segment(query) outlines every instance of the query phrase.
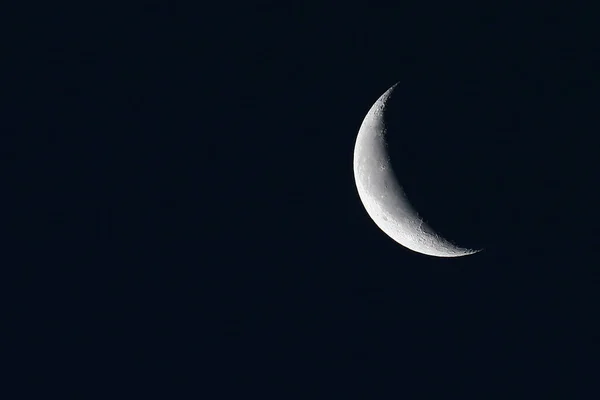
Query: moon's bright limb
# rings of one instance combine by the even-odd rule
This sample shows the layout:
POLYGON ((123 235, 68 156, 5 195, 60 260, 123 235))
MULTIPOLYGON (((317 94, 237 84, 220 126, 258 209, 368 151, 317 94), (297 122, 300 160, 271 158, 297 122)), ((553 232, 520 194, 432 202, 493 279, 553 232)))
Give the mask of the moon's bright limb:
POLYGON ((423 220, 409 202, 402 187, 398 182, 390 163, 386 139, 386 121, 385 114, 388 100, 396 88, 397 84, 386 91, 374 104, 365 117, 359 130, 355 146, 353 163, 355 180, 360 198, 366 210, 377 226, 398 243, 411 250, 428 255, 440 257, 457 257, 474 254, 480 251, 467 249, 456 246, 433 231, 423 220))

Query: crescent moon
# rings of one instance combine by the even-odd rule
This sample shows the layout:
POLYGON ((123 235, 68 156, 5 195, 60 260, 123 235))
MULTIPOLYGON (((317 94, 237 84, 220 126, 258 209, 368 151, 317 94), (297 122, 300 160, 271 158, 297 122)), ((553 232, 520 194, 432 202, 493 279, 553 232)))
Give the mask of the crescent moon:
POLYGON ((355 181, 360 198, 368 214, 379 228, 399 244, 415 252, 438 257, 459 257, 474 254, 480 251, 463 248, 452 243, 435 232, 431 227, 427 225, 408 200, 405 191, 399 183, 391 165, 387 147, 386 109, 388 100, 398 85, 397 83, 381 96, 373 105, 365 117, 359 130, 355 144, 353 165, 355 181))

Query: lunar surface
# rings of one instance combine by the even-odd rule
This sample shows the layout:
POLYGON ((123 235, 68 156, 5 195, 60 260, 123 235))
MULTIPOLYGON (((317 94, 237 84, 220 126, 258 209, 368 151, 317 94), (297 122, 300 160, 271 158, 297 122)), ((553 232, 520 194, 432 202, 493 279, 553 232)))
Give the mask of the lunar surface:
POLYGON ((379 228, 394 240, 403 246, 415 252, 438 257, 459 257, 473 254, 481 251, 463 248, 456 245, 439 235, 428 226, 410 203, 392 168, 386 140, 387 131, 386 122, 387 102, 397 88, 398 83, 386 91, 374 104, 365 117, 359 130, 355 146, 353 164, 355 180, 360 198, 367 212, 379 228))

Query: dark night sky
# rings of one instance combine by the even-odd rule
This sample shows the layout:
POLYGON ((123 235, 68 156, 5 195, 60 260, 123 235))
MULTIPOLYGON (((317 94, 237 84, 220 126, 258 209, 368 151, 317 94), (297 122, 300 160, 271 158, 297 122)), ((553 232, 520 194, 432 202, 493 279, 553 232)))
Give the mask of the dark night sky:
POLYGON ((283 393, 303 389, 320 399, 322 393, 365 393, 366 398, 409 395, 414 387, 441 392, 465 385, 491 391, 541 383, 553 391, 564 390, 557 377, 589 374, 597 340, 597 171, 598 47, 591 14, 583 10, 390 8, 290 9, 268 7, 216 12, 190 7, 152 5, 120 10, 71 10, 49 24, 48 34, 30 39, 41 50, 25 55, 43 67, 36 85, 43 110, 31 123, 42 136, 28 143, 27 158, 17 170, 35 177, 17 231, 43 245, 27 256, 55 262, 28 277, 39 290, 51 279, 56 289, 28 300, 38 325, 57 334, 38 342, 40 353, 62 349, 75 364, 92 359, 106 370, 127 370, 134 376, 166 370, 184 380, 216 382, 233 391, 280 387, 283 393), (408 191, 414 193, 415 206, 452 238, 487 248, 476 256, 454 259, 433 258, 408 251, 384 235, 369 218, 358 198, 352 168, 354 141, 363 118, 375 99, 399 80, 398 127, 391 140, 408 191), (210 364, 210 373, 200 372, 204 363, 210 364))

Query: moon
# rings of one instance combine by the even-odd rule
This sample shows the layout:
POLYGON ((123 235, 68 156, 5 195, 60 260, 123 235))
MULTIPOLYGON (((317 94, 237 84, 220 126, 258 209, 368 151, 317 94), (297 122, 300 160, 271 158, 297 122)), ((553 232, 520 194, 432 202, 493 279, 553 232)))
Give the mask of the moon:
POLYGON ((460 257, 474 254, 480 251, 460 247, 436 233, 423 219, 413 207, 409 201, 392 168, 388 151, 386 117, 388 101, 397 88, 398 82, 383 94, 373 105, 363 120, 356 139, 353 162, 354 177, 360 198, 368 214, 379 228, 395 241, 405 247, 415 252, 437 257, 460 257))

